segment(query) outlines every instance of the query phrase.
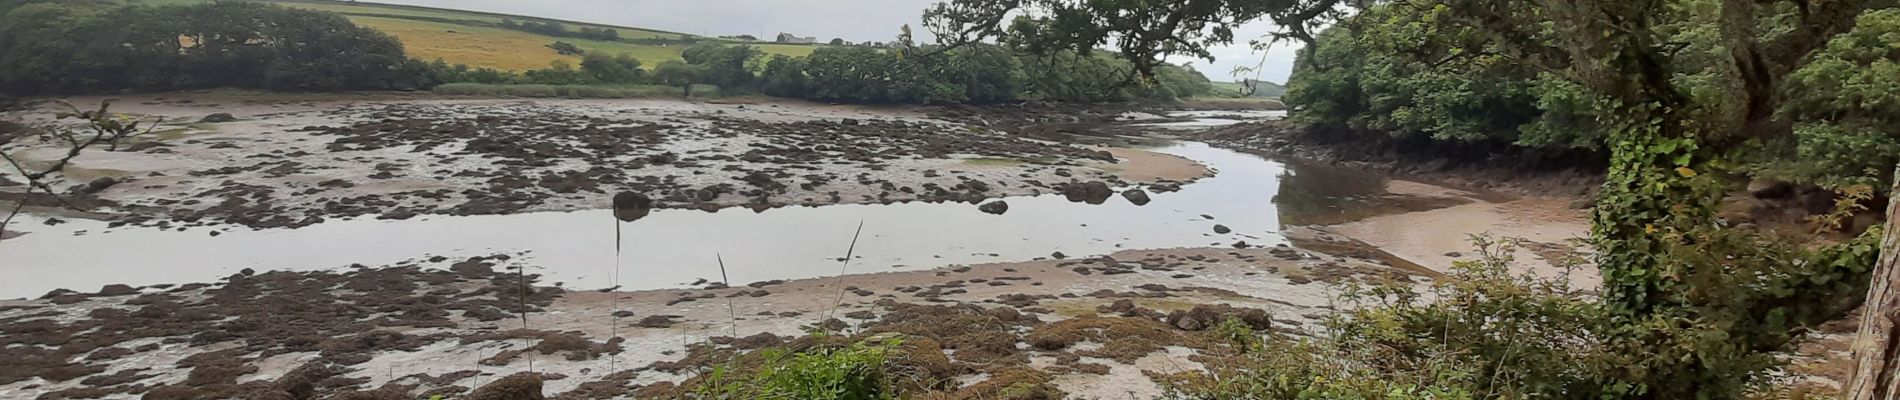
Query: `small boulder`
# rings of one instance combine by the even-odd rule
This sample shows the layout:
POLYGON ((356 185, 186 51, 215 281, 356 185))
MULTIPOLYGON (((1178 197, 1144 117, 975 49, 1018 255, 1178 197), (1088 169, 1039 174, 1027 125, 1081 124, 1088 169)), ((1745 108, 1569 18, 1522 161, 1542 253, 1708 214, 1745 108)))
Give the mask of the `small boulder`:
POLYGON ((201 118, 198 122, 201 123, 220 123, 236 121, 236 117, 229 113, 214 113, 201 118))
POLYGON ((1122 193, 1122 196, 1129 201, 1129 202, 1138 206, 1142 206, 1151 202, 1151 199, 1147 193, 1141 189, 1130 189, 1122 193))
POLYGON ((1112 196, 1115 192, 1100 180, 1079 184, 1072 183, 1061 186, 1061 190, 1066 199, 1073 202, 1082 202, 1094 205, 1104 204, 1108 198, 1112 196))
POLYGON ((123 182, 113 177, 103 177, 94 180, 86 184, 83 190, 87 193, 98 193, 123 182))
POLYGON ((138 292, 136 289, 128 285, 122 284, 110 284, 103 287, 98 294, 102 296, 116 296, 134 294, 138 292))
POLYGON ((979 211, 990 214, 997 215, 1001 215, 1007 212, 1010 206, 1004 201, 1000 200, 996 200, 988 203, 983 204, 978 207, 979 211))
POLYGON ((1230 228, 1220 224, 1213 225, 1213 231, 1218 234, 1227 234, 1232 232, 1230 228))
POLYGON ((615 195, 612 201, 615 217, 624 222, 632 222, 647 216, 653 208, 653 201, 643 194, 635 192, 622 192, 615 195))

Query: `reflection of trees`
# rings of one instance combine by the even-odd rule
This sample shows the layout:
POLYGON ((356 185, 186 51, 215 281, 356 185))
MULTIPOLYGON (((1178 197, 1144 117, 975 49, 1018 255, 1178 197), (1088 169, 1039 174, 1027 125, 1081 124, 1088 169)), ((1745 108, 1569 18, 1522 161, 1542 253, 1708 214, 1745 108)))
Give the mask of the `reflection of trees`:
POLYGON ((1288 164, 1286 171, 1279 176, 1279 190, 1274 199, 1282 225, 1301 225, 1334 223, 1349 219, 1349 214, 1367 198, 1375 197, 1384 193, 1386 178, 1377 175, 1351 171, 1331 167, 1302 164, 1288 164))

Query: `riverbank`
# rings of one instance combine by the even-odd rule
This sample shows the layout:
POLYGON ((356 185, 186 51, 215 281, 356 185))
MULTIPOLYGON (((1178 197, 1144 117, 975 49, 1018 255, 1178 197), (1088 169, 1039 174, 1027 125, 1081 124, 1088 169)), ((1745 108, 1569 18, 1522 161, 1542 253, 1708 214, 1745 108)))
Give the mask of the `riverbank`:
MULTIPOLYGON (((662 210, 615 233, 593 212, 530 212, 468 217, 421 214, 410 220, 347 220, 259 230, 227 228, 222 235, 187 235, 144 227, 108 228, 78 219, 47 229, 36 216, 32 249, 103 245, 121 252, 13 254, 30 264, 65 265, 24 281, 57 282, 57 270, 139 267, 109 274, 125 280, 146 271, 226 277, 215 283, 110 286, 93 293, 53 292, 39 299, 0 302, 0 341, 35 345, 13 348, 26 367, 0 384, 0 395, 15 397, 253 394, 298 390, 329 396, 364 391, 411 396, 467 392, 522 370, 546 374, 545 392, 572 398, 601 398, 627 393, 664 397, 723 354, 790 341, 809 330, 906 333, 946 358, 937 376, 967 397, 983 397, 985 389, 1031 383, 1078 398, 1150 397, 1161 390, 1149 374, 1180 372, 1225 351, 1210 345, 1204 330, 1231 315, 1285 335, 1315 335, 1347 284, 1424 284, 1440 276, 1436 257, 1469 258, 1469 243, 1439 240, 1478 230, 1554 243, 1565 225, 1523 218, 1562 202, 1531 202, 1332 168, 1285 165, 1198 145, 1127 148, 1080 144, 1153 142, 1114 133, 1178 136, 1241 112, 1133 114, 1122 111, 1101 120, 1011 113, 1026 121, 1058 121, 1064 128, 1029 132, 1027 142, 1105 152, 1116 162, 1078 163, 1068 175, 1118 176, 1124 185, 1152 190, 1102 204, 1055 195, 1009 197, 1006 214, 988 215, 967 204, 839 205, 713 212, 662 210), (858 219, 872 227, 847 266, 838 263, 858 219), (316 340, 269 330, 249 333, 262 323, 302 327, 316 340), (1096 337, 1060 347, 1039 340, 1051 334, 1096 337), (216 259, 259 261, 288 256, 256 271, 216 259), (353 250, 309 252, 285 242, 320 244, 353 250), (1450 226, 1459 233, 1400 234, 1450 226), (101 340, 89 345, 64 345, 78 336, 101 340), (144 264, 112 259, 113 253, 140 257, 144 264), (531 273, 528 291, 513 267, 531 273)), ((668 117, 716 125, 736 114, 755 119, 876 114, 876 119, 933 118, 846 107, 749 104, 668 117)), ((537 106, 486 100, 421 102, 455 112, 398 107, 387 115, 479 117, 488 111, 537 106)), ((1034 161, 960 157, 958 168, 1038 176, 1034 161)), ((358 136, 294 136, 324 149, 358 136)), ((565 116, 600 105, 559 103, 565 116)), ((298 144, 269 132, 250 139, 298 144)), ((320 111, 285 110, 285 115, 327 115, 320 111)), ((772 133, 732 132, 732 139, 772 133)), ((1536 251, 1522 261, 1548 262, 1536 251)), ((245 136, 220 129, 213 137, 245 136)), ((692 137, 689 143, 730 137, 692 137)))

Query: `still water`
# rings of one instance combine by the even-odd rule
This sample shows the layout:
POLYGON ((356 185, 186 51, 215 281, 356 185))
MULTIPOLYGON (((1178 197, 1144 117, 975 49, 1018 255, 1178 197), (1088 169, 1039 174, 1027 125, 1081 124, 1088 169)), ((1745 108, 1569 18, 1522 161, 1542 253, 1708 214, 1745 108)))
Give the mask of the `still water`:
MULTIPOLYGON (((975 263, 1030 260, 1060 251, 1071 257, 1108 254, 1119 250, 1230 245, 1237 241, 1269 246, 1286 242, 1276 233, 1282 221, 1274 200, 1289 173, 1285 165, 1255 156, 1188 141, 1152 149, 1197 160, 1218 171, 1216 175, 1185 186, 1176 193, 1152 193, 1153 203, 1139 207, 1116 195, 1103 205, 1072 203, 1057 194, 1006 198, 1011 210, 1003 215, 982 214, 975 205, 919 203, 778 208, 757 213, 741 207, 712 212, 692 210, 659 210, 643 220, 621 224, 625 251, 621 264, 623 290, 677 287, 700 278, 718 279, 715 255, 723 256, 734 283, 834 275, 860 221, 865 225, 850 272, 865 273, 975 263), (1216 235, 1211 227, 1218 222, 1233 229, 1231 234, 1216 235)), ((47 227, 35 217, 25 217, 29 235, 0 242, 9 278, 0 282, 0 298, 37 296, 55 288, 89 291, 110 283, 140 285, 212 281, 247 267, 258 270, 339 268, 357 263, 374 266, 437 255, 457 257, 520 252, 550 280, 576 289, 607 288, 614 269, 614 220, 608 210, 464 217, 437 216, 401 221, 365 219, 333 221, 297 229, 231 230, 214 237, 201 230, 183 232, 141 228, 106 229, 104 222, 83 220, 47 227)))

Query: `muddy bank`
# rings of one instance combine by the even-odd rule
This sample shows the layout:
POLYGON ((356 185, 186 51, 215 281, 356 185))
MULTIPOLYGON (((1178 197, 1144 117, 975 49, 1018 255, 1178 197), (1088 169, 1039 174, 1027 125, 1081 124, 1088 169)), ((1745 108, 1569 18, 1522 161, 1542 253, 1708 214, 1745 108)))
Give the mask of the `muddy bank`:
POLYGON ((1254 151, 1295 162, 1304 162, 1363 170, 1393 177, 1490 194, 1590 197, 1602 183, 1603 168, 1601 160, 1564 159, 1496 154, 1455 156, 1434 152, 1421 152, 1419 146, 1376 140, 1359 140, 1310 130, 1290 121, 1262 121, 1227 126, 1209 130, 1191 137, 1219 146, 1254 151))
MULTIPOLYGON (((573 292, 546 285, 533 274, 541 268, 517 256, 501 255, 465 259, 429 258, 373 268, 358 266, 319 272, 241 272, 216 283, 141 287, 114 285, 92 292, 55 291, 39 299, 0 302, 0 335, 10 365, 0 377, 0 397, 48 399, 98 397, 193 398, 218 397, 328 398, 350 394, 425 397, 435 394, 464 394, 522 371, 543 374, 545 393, 562 398, 606 398, 631 392, 660 394, 712 365, 709 356, 795 339, 806 326, 836 331, 903 333, 937 345, 949 389, 1008 385, 1006 371, 1035 371, 1041 384, 1071 395, 1115 396, 1158 391, 1145 373, 1170 373, 1193 367, 1194 354, 1219 352, 1197 333, 1234 310, 1198 306, 1216 304, 1254 310, 1259 328, 1304 335, 1330 307, 1332 287, 1347 282, 1424 281, 1428 278, 1379 265, 1375 261, 1283 247, 1128 251, 1102 257, 978 265, 732 286, 707 281, 692 289, 616 293, 573 292), (972 321, 1017 328, 970 330, 972 321), (1124 342, 1123 331, 1141 333, 1140 342, 1124 342), (1048 341, 1049 335, 1077 335, 1074 340, 1048 341)), ((1338 240, 1320 233, 1315 240, 1338 240)))
MULTIPOLYGON (((601 208, 609 195, 626 190, 653 194, 667 208, 769 207, 850 203, 949 202, 1056 192, 1064 185, 1101 181, 1117 187, 1162 182, 1156 174, 1128 177, 1116 171, 1145 170, 1147 161, 1165 162, 1164 170, 1193 169, 1178 159, 1146 157, 1122 158, 1099 147, 1018 136, 907 111, 796 103, 719 104, 668 100, 309 100, 288 96, 284 98, 181 98, 141 97, 120 99, 112 110, 170 123, 116 152, 95 151, 79 157, 54 185, 97 200, 126 224, 162 227, 232 224, 255 228, 300 227, 340 218, 408 219, 420 215, 485 215, 601 208), (231 120, 203 118, 214 113, 230 113, 231 120)), ((36 167, 62 153, 52 142, 23 138, 0 148, 36 167)), ((0 119, 49 126, 50 109, 9 112, 0 119)), ((1165 175, 1186 180, 1205 175, 1205 171, 1165 175)))

